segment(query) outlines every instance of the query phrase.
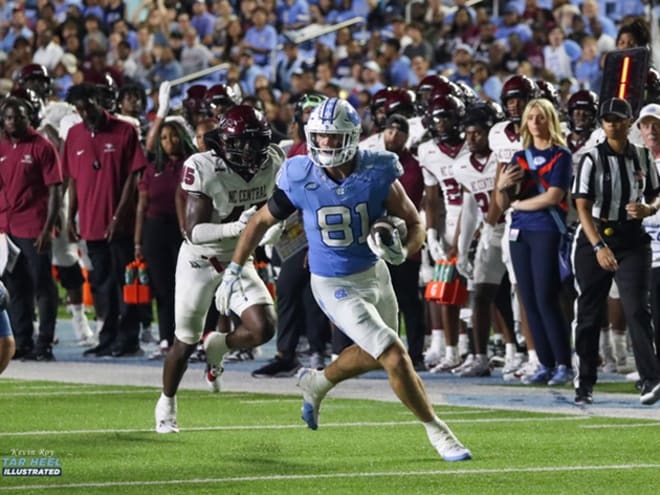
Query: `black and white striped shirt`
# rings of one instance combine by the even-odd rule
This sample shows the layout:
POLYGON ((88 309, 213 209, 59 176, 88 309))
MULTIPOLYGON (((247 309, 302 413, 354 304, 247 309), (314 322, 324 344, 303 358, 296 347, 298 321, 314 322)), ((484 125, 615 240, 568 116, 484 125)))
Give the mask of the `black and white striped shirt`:
POLYGON ((578 166, 571 193, 573 199, 587 199, 593 201, 592 214, 593 218, 614 222, 619 222, 628 220, 625 208, 627 203, 639 203, 654 197, 660 192, 660 179, 656 168, 646 148, 629 143, 623 156, 616 154, 605 141, 587 151, 582 158, 578 166))

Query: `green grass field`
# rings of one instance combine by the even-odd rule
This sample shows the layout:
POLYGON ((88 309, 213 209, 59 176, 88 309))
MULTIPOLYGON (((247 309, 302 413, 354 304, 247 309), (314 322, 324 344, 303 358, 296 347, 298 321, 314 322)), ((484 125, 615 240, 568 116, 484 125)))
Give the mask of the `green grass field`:
POLYGON ((0 493, 69 494, 344 494, 600 494, 657 494, 660 489, 660 422, 475 409, 440 407, 436 410, 474 454, 474 461, 459 463, 443 463, 427 442, 424 430, 401 404, 328 398, 323 406, 319 431, 309 431, 299 419, 300 397, 231 393, 213 394, 187 390, 179 393, 179 422, 183 431, 177 435, 153 434, 153 409, 159 392, 153 388, 64 384, 1 379, 0 384, 4 421, 0 436, 0 453, 5 467, 21 457, 40 457, 39 453, 59 459, 63 473, 60 477, 0 477, 0 493))

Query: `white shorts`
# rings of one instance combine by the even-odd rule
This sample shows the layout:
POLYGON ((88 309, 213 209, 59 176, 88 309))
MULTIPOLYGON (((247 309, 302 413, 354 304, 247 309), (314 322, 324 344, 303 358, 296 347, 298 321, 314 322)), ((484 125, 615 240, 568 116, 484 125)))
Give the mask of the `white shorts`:
POLYGON ((70 242, 67 230, 64 227, 57 236, 52 241, 52 263, 54 266, 65 267, 71 267, 79 261, 78 250, 78 244, 74 242, 70 242))
POLYGON ((461 207, 452 206, 448 206, 446 212, 444 233, 443 238, 445 242, 445 249, 453 245, 456 231, 458 223, 460 217, 461 207))
MULTIPOLYGON (((175 291, 175 335, 180 341, 192 346, 198 343, 204 331, 203 325, 209 308, 214 299, 214 295, 222 279, 222 273, 217 271, 209 260, 193 253, 188 243, 184 242, 181 246, 177 261, 175 291)), ((241 282, 244 293, 236 292, 231 296, 230 309, 239 316, 250 306, 261 304, 273 304, 273 301, 264 282, 259 278, 251 257, 245 264, 241 273, 241 282)), ((226 266, 230 261, 219 260, 222 266, 226 266)))
POLYGON ((374 266, 363 272, 343 277, 326 277, 311 274, 311 288, 317 303, 332 322, 359 346, 376 359, 394 343, 398 340, 397 332, 398 324, 398 305, 387 266, 383 260, 379 260, 374 266))
POLYGON ((517 284, 515 273, 512 262, 510 252, 510 245, 509 241, 511 224, 511 210, 507 210, 505 217, 505 226, 501 244, 502 256, 502 260, 505 266, 508 273, 509 279, 512 286, 517 284))
POLYGON ((507 270, 502 259, 502 233, 495 230, 493 234, 492 238, 488 246, 484 246, 480 239, 475 255, 474 264, 474 273, 473 280, 475 284, 494 284, 499 286, 507 270))

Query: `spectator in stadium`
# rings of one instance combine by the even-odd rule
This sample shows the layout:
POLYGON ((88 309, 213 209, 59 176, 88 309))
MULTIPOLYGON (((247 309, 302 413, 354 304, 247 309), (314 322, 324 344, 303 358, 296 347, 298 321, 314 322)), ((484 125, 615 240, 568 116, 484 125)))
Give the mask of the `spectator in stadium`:
POLYGON ((606 140, 594 147, 582 158, 573 183, 572 196, 575 201, 580 221, 573 250, 576 288, 578 292, 574 325, 578 369, 575 402, 579 404, 592 404, 593 387, 597 380, 598 346, 602 316, 606 308, 607 295, 613 279, 617 282, 641 383, 640 404, 650 405, 660 400, 660 361, 653 348, 653 331, 649 301, 651 257, 650 240, 642 225, 642 219, 657 214, 659 206, 660 179, 648 150, 630 143, 628 136, 633 116, 632 108, 626 100, 614 97, 601 104, 599 114, 606 140), (610 167, 614 160, 618 167, 610 167))
POLYGON ((471 85, 477 93, 479 97, 482 101, 491 101, 498 102, 502 89, 502 82, 498 77, 492 74, 487 60, 479 59, 473 63, 471 71, 472 74, 471 85))
POLYGON ((402 54, 411 60, 416 56, 423 56, 427 61, 428 59, 430 65, 433 65, 433 46, 425 39, 423 25, 412 23, 407 25, 406 24, 405 33, 409 39, 409 43, 404 46, 403 49, 402 54))
POLYGON ((547 72, 554 75, 556 81, 563 78, 569 78, 573 77, 572 61, 564 45, 564 32, 557 26, 550 30, 548 38, 549 44, 545 46, 543 50, 544 62, 544 66, 547 72))
POLYGON ((179 224, 175 205, 179 199, 175 197, 181 193, 179 186, 181 180, 184 160, 197 151, 186 131, 178 122, 165 122, 161 127, 154 160, 149 162, 138 184, 138 199, 134 238, 134 251, 136 259, 145 259, 148 269, 151 289, 157 305, 159 333, 159 346, 152 358, 163 357, 174 342, 174 295, 176 264, 179 248, 181 244, 183 225, 179 224))
POLYGON ((402 173, 401 166, 394 155, 377 152, 370 154, 358 150, 360 127, 359 115, 346 100, 328 99, 313 111, 306 127, 310 157, 295 157, 285 162, 278 176, 276 189, 269 200, 250 221, 233 254, 232 261, 225 271, 218 293, 218 308, 225 313, 238 295, 244 264, 268 228, 286 218, 298 208, 303 209, 306 234, 310 243, 310 267, 314 295, 330 319, 359 344, 346 348, 338 358, 322 371, 304 369, 299 375, 298 385, 303 390, 303 419, 311 429, 317 430, 320 405, 327 392, 340 382, 374 369, 385 368, 394 393, 425 426, 430 442, 445 461, 461 461, 471 459, 471 454, 436 415, 403 344, 396 334, 397 322, 396 298, 385 263, 401 264, 410 252, 417 252, 424 242, 424 231, 417 211, 397 179, 402 173), (385 248, 378 236, 367 245, 364 228, 386 211, 405 220, 408 232, 405 243, 395 234, 391 248, 385 248), (340 224, 330 225, 324 221, 344 209, 360 213, 346 215, 341 238, 332 236, 332 242, 323 242, 321 237, 329 237, 328 229, 334 231, 340 224), (326 174, 343 184, 349 194, 337 195, 326 174), (310 195, 302 185, 310 181, 319 185, 310 195), (322 204, 331 210, 308 214, 322 204))
POLYGON ((33 110, 29 101, 9 96, 0 106, 0 121, 4 136, 0 143, 0 155, 2 159, 0 170, 0 231, 6 233, 9 239, 20 251, 13 270, 5 270, 4 279, 12 298, 9 314, 16 337, 16 358, 50 361, 54 360, 52 349, 57 314, 58 296, 51 269, 51 251, 53 228, 58 217, 61 201, 62 170, 57 152, 53 145, 30 126, 30 116, 33 110), (35 300, 38 308, 39 322, 37 343, 33 341, 34 326, 35 300))
POLYGON ((384 77, 389 86, 406 87, 411 73, 411 60, 406 56, 401 54, 401 46, 399 40, 394 38, 390 38, 385 40, 382 48, 386 69, 384 77))
POLYGON ((637 18, 621 26, 617 34, 616 41, 616 48, 620 50, 630 48, 647 46, 651 40, 651 36, 648 25, 644 19, 637 18))
POLYGON ((208 46, 212 46, 213 38, 215 18, 208 10, 207 5, 205 0, 195 0, 192 4, 192 16, 190 19, 190 24, 196 31, 202 44, 208 46))
POLYGON ((271 57, 277 45, 277 32, 272 25, 267 24, 268 18, 268 12, 263 6, 257 6, 252 12, 252 25, 245 33, 245 37, 243 45, 244 49, 250 49, 254 55, 254 62, 261 67, 266 67, 272 65, 271 57))
POLYGON ((84 83, 72 87, 67 96, 68 102, 75 106, 83 121, 71 128, 64 143, 61 155, 64 173, 69 179, 70 202, 68 228, 72 239, 82 238, 86 241, 89 255, 94 269, 89 274, 98 316, 103 320, 98 346, 85 351, 86 355, 104 356, 109 355, 117 357, 139 354, 141 350, 138 341, 140 326, 138 306, 126 304, 119 298, 125 267, 134 258, 133 239, 135 207, 132 201, 136 191, 137 176, 147 164, 135 128, 104 111, 99 100, 98 89, 95 85, 84 83))
POLYGON ((523 383, 534 384, 563 385, 573 378, 568 324, 562 316, 557 296, 561 288, 558 257, 561 234, 557 221, 566 222, 566 198, 570 183, 572 167, 571 156, 561 129, 557 112, 550 101, 543 99, 533 99, 526 105, 521 121, 521 134, 523 150, 515 153, 511 161, 499 174, 494 198, 503 210, 510 207, 513 211, 509 238, 511 257, 521 298, 533 337, 535 348, 541 365, 534 374, 523 379, 523 383))
POLYGON ((7 310, 10 298, 7 290, 3 283, 0 280, 0 375, 6 369, 15 352, 15 341, 13 335, 10 321, 7 310))

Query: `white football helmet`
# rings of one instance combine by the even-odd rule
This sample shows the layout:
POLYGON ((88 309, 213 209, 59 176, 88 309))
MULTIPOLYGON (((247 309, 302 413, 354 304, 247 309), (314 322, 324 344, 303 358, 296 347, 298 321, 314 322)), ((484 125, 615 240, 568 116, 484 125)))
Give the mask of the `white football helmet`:
POLYGON ((350 103, 345 100, 337 98, 330 98, 322 103, 313 110, 305 127, 305 133, 307 141, 308 153, 311 160, 317 165, 324 168, 337 167, 351 160, 357 151, 361 128, 360 117, 350 103), (318 143, 318 135, 335 135, 343 137, 334 147, 321 147, 318 143))

